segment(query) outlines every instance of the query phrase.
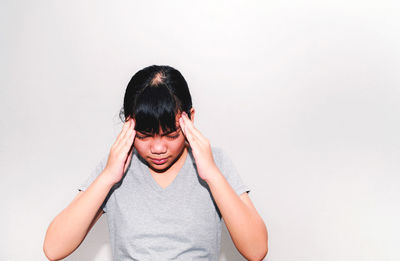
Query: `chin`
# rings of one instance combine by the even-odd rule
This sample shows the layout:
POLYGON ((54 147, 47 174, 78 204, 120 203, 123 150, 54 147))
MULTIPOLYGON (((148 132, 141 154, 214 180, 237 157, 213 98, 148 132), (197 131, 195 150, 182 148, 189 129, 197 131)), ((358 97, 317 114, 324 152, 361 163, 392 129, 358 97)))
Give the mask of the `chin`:
POLYGON ((149 167, 155 171, 160 173, 164 172, 170 168, 171 166, 172 165, 164 164, 160 165, 149 163, 149 167))

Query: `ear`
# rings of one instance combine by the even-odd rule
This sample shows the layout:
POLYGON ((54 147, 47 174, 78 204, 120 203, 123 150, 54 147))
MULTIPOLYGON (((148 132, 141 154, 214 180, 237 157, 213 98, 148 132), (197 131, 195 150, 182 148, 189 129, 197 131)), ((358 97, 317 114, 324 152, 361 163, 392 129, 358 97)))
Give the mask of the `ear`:
POLYGON ((195 112, 194 108, 191 108, 190 111, 190 115, 191 117, 190 118, 193 123, 194 123, 194 118, 195 112))

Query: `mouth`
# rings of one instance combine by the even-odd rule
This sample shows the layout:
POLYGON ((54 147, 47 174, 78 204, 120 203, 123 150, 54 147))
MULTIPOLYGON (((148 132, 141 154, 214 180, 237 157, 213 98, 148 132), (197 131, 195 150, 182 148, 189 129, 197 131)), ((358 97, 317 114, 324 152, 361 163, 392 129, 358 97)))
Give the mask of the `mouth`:
POLYGON ((156 158, 150 158, 150 159, 153 163, 157 165, 161 165, 167 162, 168 158, 154 159, 156 158))

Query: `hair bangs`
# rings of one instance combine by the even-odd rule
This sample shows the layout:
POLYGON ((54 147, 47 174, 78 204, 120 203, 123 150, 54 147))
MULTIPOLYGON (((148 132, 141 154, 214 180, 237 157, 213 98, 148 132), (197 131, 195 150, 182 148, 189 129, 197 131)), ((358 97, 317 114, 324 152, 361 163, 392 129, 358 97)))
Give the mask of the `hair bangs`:
POLYGON ((176 131, 176 114, 178 110, 178 106, 176 99, 164 84, 160 84, 144 88, 143 92, 138 95, 136 101, 136 105, 134 109, 135 125, 135 129, 136 131, 154 134, 160 134, 160 128, 163 132, 176 131))

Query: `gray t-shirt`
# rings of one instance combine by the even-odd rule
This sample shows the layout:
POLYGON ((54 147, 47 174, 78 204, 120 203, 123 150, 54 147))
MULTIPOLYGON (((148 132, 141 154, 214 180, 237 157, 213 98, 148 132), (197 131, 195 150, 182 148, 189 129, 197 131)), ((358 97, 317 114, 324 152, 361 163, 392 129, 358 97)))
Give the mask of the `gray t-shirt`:
MULTIPOLYGON (((206 182, 198 176, 193 155, 190 150, 182 168, 174 180, 166 188, 162 188, 151 175, 148 166, 135 150, 130 164, 123 179, 111 189, 101 208, 106 212, 108 222, 111 246, 114 260, 218 260, 220 252, 221 230, 221 215, 206 182)), ((250 190, 242 181, 232 162, 222 150, 216 148, 212 148, 214 159, 216 164, 234 190, 239 195, 250 190)), ((80 185, 79 190, 85 190, 102 171, 107 163, 108 155, 101 160, 84 184, 80 185)))

